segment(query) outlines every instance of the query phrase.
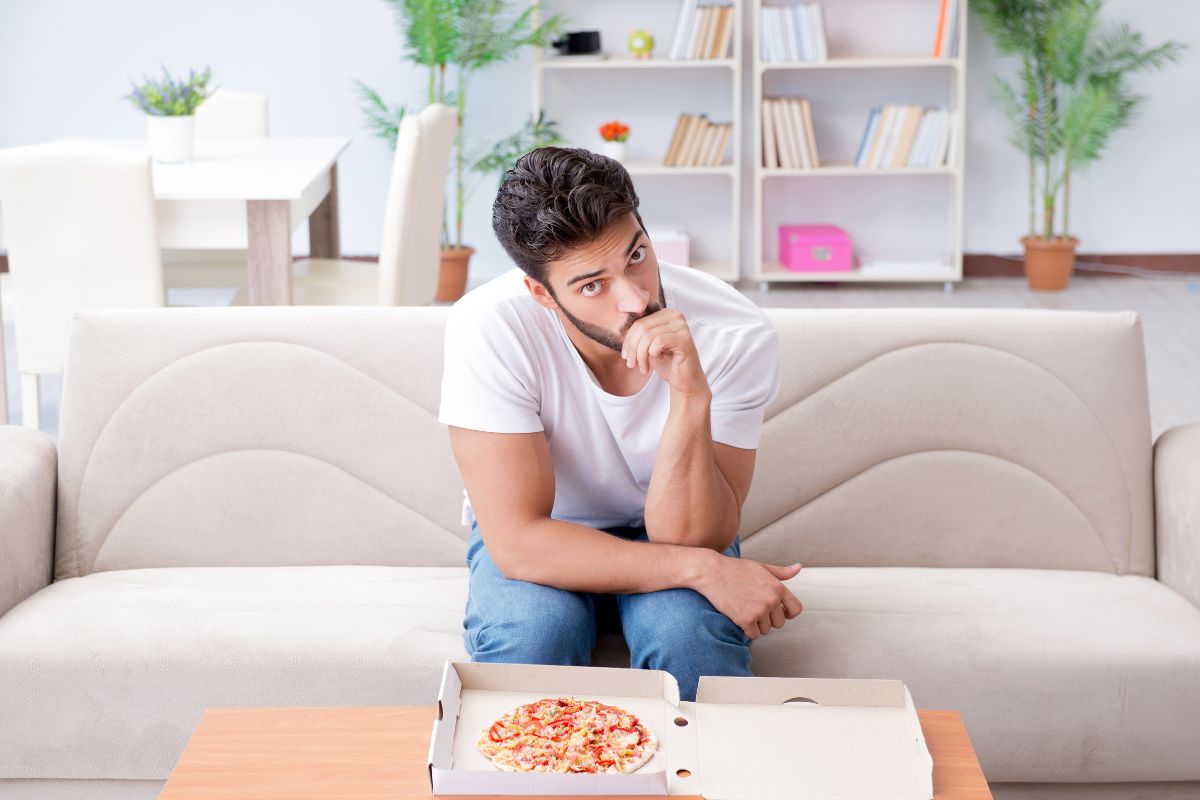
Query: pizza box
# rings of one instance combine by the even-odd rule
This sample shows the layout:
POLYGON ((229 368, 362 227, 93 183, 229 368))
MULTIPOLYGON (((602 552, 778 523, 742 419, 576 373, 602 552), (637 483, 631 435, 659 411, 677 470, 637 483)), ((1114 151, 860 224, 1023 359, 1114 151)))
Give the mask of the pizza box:
POLYGON ((459 662, 445 663, 428 758, 433 795, 701 795, 708 800, 762 800, 770 798, 881 800, 932 800, 932 762, 910 694, 901 681, 842 679, 701 677, 695 702, 680 702, 676 680, 665 671, 459 662), (478 738, 497 718, 519 705, 555 695, 612 703, 636 714, 659 739, 654 756, 635 773, 589 775, 503 772, 476 748, 478 738))

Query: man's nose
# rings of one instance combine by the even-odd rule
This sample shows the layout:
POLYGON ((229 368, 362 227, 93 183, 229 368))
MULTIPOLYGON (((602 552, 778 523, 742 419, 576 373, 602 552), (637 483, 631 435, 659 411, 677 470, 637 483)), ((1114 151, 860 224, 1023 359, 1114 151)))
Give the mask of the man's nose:
POLYGON ((618 288, 619 293, 618 310, 622 313, 637 315, 642 314, 648 305, 650 294, 630 281, 620 281, 618 288))

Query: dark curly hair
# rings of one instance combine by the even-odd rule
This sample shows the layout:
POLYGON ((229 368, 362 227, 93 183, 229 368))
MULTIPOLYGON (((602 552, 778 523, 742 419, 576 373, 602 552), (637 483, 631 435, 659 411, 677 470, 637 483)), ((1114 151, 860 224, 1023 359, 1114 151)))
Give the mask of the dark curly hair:
POLYGON ((610 225, 632 212, 641 227, 645 228, 638 210, 639 199, 627 170, 616 160, 579 148, 543 147, 524 154, 506 174, 495 199, 492 214, 493 230, 505 250, 521 270, 547 288, 546 266, 572 250, 596 240, 610 225))

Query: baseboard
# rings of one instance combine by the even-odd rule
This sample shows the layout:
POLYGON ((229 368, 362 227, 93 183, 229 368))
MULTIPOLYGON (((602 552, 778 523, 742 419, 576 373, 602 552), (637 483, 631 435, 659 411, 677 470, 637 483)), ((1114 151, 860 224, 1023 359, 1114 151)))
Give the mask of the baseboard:
MULTIPOLYGON (((1200 253, 1170 254, 1092 254, 1082 253, 1077 256, 1077 263, 1081 265, 1080 271, 1085 271, 1088 265, 1094 265, 1098 267, 1125 268, 1136 271, 1183 274, 1193 273, 1200 274, 1200 253)), ((963 277, 1019 277, 1024 275, 1022 256, 1006 256, 986 254, 965 254, 963 260, 963 277)), ((1097 269, 1095 275, 1122 277, 1136 274, 1136 272, 1125 273, 1114 269, 1109 270, 1097 269)))

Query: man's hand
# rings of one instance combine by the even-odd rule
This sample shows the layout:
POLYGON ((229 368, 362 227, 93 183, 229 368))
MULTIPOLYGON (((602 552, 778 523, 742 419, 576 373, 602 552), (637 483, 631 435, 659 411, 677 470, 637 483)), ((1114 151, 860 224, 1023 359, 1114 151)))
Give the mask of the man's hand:
POLYGON ((638 368, 645 375, 652 369, 674 390, 688 394, 708 393, 709 389, 690 330, 682 313, 672 309, 663 309, 634 322, 627 332, 623 344, 622 355, 630 368, 638 368))
POLYGON ((787 620, 796 618, 802 611, 802 604, 782 582, 796 576, 802 568, 798 563, 784 568, 747 559, 742 559, 716 554, 693 588, 707 598, 717 610, 724 614, 740 627, 748 638, 753 639, 770 632, 772 628, 782 628, 787 620))

